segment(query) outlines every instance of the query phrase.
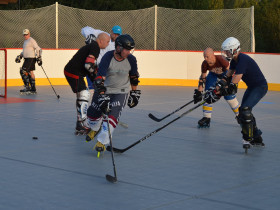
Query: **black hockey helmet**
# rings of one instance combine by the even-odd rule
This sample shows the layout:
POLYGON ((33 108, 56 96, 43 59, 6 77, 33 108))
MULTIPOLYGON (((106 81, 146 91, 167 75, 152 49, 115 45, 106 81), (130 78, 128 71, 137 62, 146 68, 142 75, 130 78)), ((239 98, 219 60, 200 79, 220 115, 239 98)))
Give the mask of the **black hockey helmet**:
POLYGON ((115 47, 116 49, 118 45, 119 46, 125 49, 130 50, 134 49, 135 45, 135 43, 133 39, 130 35, 126 34, 124 34, 119 36, 118 36, 115 41, 115 47))
POLYGON ((96 38, 94 34, 89 34, 86 39, 85 42, 86 44, 90 44, 94 41, 96 41, 96 38))

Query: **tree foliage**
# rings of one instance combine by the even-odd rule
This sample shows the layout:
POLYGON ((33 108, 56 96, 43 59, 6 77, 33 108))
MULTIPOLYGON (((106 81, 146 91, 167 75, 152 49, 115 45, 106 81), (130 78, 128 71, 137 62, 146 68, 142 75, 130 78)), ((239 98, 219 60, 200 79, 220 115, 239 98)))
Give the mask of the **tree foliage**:
POLYGON ((134 10, 152 7, 155 5, 162 7, 179 9, 202 10, 233 9, 234 8, 246 8, 254 6, 255 10, 255 26, 256 48, 256 52, 271 52, 280 53, 280 0, 200 0, 202 1, 194 0, 143 0, 139 1, 133 0, 84 0, 80 1, 74 0, 18 0, 16 4, 0 5, 0 10, 15 10, 20 9, 22 10, 38 8, 51 5, 57 2, 60 4, 71 7, 90 10, 107 11, 115 11, 134 10))

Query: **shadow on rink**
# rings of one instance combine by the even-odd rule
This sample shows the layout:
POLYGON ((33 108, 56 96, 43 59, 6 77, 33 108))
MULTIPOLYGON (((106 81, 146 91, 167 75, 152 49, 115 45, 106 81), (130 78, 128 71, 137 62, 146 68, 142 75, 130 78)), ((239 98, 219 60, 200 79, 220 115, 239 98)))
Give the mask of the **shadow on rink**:
MULTIPOLYGON (((214 105, 210 129, 197 129, 197 121, 202 118, 202 107, 198 108, 122 154, 115 154, 115 159, 118 182, 113 184, 106 181, 105 174, 113 174, 111 154, 107 151, 98 159, 93 148, 95 142, 86 143, 84 136, 74 136, 76 116, 75 97, 68 86, 55 86, 56 92, 62 97, 58 100, 50 86, 38 86, 38 95, 23 96, 19 95, 19 87, 8 87, 8 98, 31 99, 35 101, 12 103, 0 103, 1 129, 0 154, 0 208, 5 210, 16 209, 113 209, 214 209, 231 210, 242 209, 280 209, 280 149, 279 132, 280 111, 279 106, 280 92, 270 91, 253 110, 258 126, 263 132, 265 148, 252 148, 246 155, 242 147, 241 129, 234 118, 234 114, 223 98, 214 105)), ((128 129, 118 126, 113 135, 113 145, 118 148, 125 148, 151 132, 164 125, 195 105, 190 105, 160 122, 155 122, 148 117, 149 112, 160 118, 192 100, 193 87, 140 86, 142 93, 139 105, 132 109, 126 107, 122 114, 121 121, 128 124, 128 129)), ((245 90, 241 89, 237 94, 239 102, 245 90)))

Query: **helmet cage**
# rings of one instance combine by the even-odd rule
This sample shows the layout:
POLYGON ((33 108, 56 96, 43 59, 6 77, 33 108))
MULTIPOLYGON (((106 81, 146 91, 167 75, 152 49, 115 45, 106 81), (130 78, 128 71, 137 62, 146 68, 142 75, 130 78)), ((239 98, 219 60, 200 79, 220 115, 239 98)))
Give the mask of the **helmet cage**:
POLYGON ((224 41, 222 45, 222 49, 221 53, 225 58, 226 56, 226 59, 230 61, 235 55, 237 55, 240 50, 240 43, 237 39, 233 37, 230 37, 228 38, 224 41))
POLYGON ((94 41, 96 41, 96 36, 93 34, 89 34, 86 39, 85 42, 86 44, 90 44, 94 41))

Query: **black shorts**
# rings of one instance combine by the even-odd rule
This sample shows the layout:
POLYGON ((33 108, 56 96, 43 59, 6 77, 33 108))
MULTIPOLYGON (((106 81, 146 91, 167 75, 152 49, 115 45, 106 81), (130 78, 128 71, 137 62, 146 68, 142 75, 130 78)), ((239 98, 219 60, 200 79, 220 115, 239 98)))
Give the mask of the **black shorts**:
POLYGON ((86 90, 87 89, 84 79, 84 77, 76 75, 73 74, 68 72, 65 70, 64 69, 64 73, 67 80, 71 88, 74 93, 81 92, 82 90, 86 90))
POLYGON ((24 62, 22 68, 23 70, 27 72, 34 71, 35 69, 36 58, 24 58, 24 62))

